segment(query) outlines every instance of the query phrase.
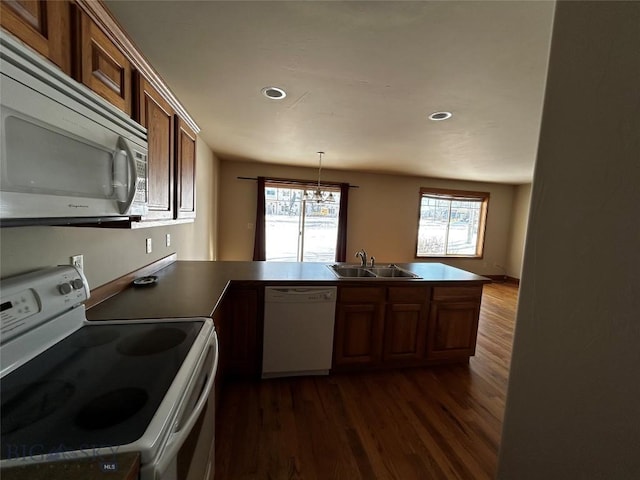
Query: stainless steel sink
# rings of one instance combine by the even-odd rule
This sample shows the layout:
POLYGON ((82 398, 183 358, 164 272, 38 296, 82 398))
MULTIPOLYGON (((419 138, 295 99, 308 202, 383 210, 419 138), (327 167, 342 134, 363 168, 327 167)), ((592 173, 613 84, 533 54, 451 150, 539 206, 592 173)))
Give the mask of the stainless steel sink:
POLYGON ((421 278, 412 272, 410 272, 394 265, 391 265, 386 267, 370 267, 368 270, 375 274, 377 277, 392 278, 398 277, 405 278, 421 278))
POLYGON ((371 277, 375 277, 375 274, 363 267, 353 266, 347 266, 343 267, 336 265, 329 266, 333 271, 337 275, 342 278, 352 278, 371 277))
POLYGON ((328 266, 338 278, 356 278, 379 279, 389 279, 394 278, 398 279, 421 278, 421 277, 414 273, 403 269, 393 264, 387 266, 369 267, 354 265, 336 265, 338 264, 328 266))

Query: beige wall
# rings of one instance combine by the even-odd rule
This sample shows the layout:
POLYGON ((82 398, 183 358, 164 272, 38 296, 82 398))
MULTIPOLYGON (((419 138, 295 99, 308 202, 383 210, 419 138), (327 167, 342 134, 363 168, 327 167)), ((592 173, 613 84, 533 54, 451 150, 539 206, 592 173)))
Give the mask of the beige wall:
POLYGON ((524 245, 528 221, 531 192, 531 184, 526 184, 515 187, 514 197, 511 221, 511 229, 506 267, 505 271, 508 276, 519 279, 521 278, 524 245))
POLYGON ((640 479, 640 252, 640 218, 638 210, 640 203, 640 2, 564 2, 557 2, 538 152, 534 177, 504 424, 497 478, 501 480, 578 479, 640 479))
POLYGON ((126 230, 101 228, 59 227, 25 227, 0 229, 0 275, 4 277, 43 267, 60 264, 68 264, 70 255, 83 254, 86 274, 91 288, 96 287, 174 252, 182 259, 208 260, 215 258, 215 227, 217 219, 217 193, 213 187, 217 182, 219 163, 205 143, 198 139, 197 146, 197 220, 193 223, 163 227, 156 227, 133 230, 126 230), (145 253, 145 238, 152 238, 153 251, 150 255, 145 253), (165 247, 165 233, 171 234, 171 247, 165 247))
MULTIPOLYGON (((347 261, 356 260, 349 257, 362 247, 379 262, 406 262, 415 261, 415 256, 420 187, 449 188, 490 192, 491 196, 486 233, 485 254, 483 259, 449 259, 445 263, 480 274, 503 274, 507 258, 514 187, 507 185, 454 181, 392 175, 370 174, 323 169, 323 180, 345 182, 359 186, 350 190, 349 196, 347 261)), ((256 181, 238 180, 239 176, 247 177, 266 176, 315 180, 317 176, 317 168, 289 167, 259 163, 221 161, 220 181, 219 260, 252 260, 256 199, 256 181)))

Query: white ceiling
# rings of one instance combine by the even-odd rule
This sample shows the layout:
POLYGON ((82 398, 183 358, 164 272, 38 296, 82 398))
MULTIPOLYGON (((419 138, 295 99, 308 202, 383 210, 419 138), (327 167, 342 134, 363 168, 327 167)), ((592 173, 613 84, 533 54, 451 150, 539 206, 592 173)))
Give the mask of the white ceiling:
POLYGON ((538 140, 554 5, 552 1, 228 1, 116 1, 104 2, 202 129, 200 136, 221 159, 241 159, 289 165, 317 166, 317 151, 324 150, 323 167, 350 170, 519 184, 531 181, 538 140), (260 95, 264 86, 281 86, 288 96, 279 102, 260 95), (451 120, 436 122, 426 119, 431 112, 447 110, 455 114, 451 120))

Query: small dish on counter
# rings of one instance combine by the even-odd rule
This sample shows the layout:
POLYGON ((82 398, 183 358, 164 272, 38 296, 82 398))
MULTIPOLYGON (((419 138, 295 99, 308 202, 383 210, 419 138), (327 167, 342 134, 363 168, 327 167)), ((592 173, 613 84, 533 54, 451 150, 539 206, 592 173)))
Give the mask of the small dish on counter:
POLYGON ((152 276, 145 276, 137 278, 132 282, 135 288, 136 287, 146 287, 155 285, 158 279, 158 277, 154 275, 150 275, 152 276))

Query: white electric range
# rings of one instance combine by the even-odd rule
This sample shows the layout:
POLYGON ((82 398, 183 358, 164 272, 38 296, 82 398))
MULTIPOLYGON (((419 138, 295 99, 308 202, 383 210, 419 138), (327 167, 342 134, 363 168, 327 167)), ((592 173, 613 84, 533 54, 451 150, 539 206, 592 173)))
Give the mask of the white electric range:
POLYGON ((126 452, 141 452, 141 480, 196 478, 201 480, 213 475, 214 408, 213 387, 218 361, 218 345, 215 329, 211 318, 157 319, 87 322, 83 303, 89 296, 89 287, 83 274, 71 266, 59 266, 1 280, 0 383, 1 412, 0 468, 31 463, 93 458, 111 470, 115 454, 126 452))

